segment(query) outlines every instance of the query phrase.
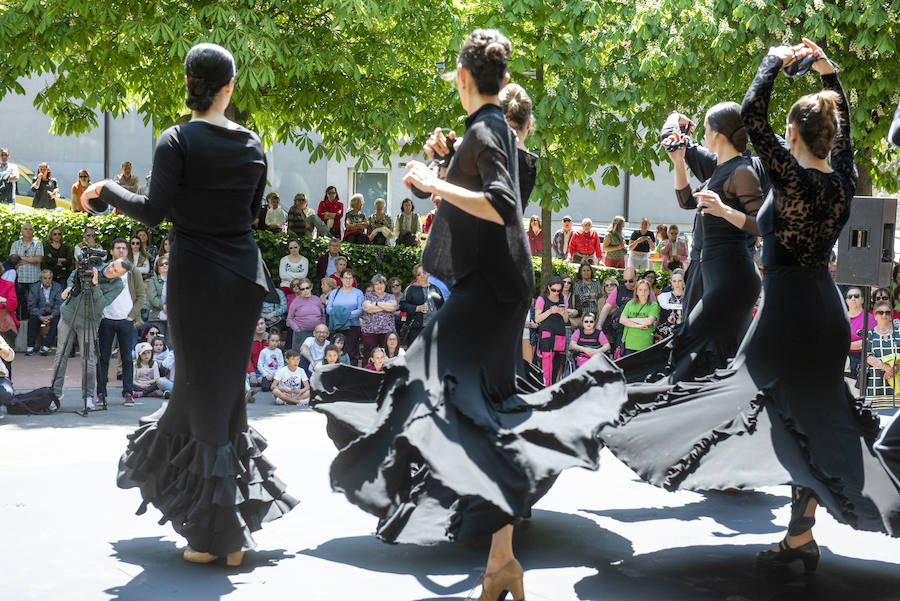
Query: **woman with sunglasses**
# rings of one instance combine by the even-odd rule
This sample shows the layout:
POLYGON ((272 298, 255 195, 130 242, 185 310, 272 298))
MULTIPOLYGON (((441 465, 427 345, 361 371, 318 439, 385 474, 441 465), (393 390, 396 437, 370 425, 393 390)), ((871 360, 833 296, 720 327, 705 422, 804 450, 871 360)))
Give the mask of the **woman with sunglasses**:
POLYGON ((595 313, 588 312, 583 317, 581 326, 574 331, 570 340, 569 349, 576 354, 575 358, 577 366, 580 367, 590 360, 590 358, 599 353, 608 353, 610 349, 610 345, 606 337, 601 330, 597 327, 595 313))
POLYGON ((565 355, 567 350, 566 327, 570 320, 570 315, 563 296, 564 288, 563 280, 558 276, 553 276, 545 288, 544 293, 535 300, 535 321, 538 325, 538 331, 539 339, 537 351, 541 361, 541 366, 543 373, 544 385, 548 387, 560 378, 565 361, 565 355))
POLYGON ((344 215, 344 206, 338 195, 336 187, 332 186, 327 186, 323 199, 319 204, 317 210, 317 215, 325 224, 333 238, 341 240, 341 222, 344 215))
POLYGON ((319 298, 312 294, 312 283, 306 276, 292 280, 290 287, 294 295, 287 314, 286 322, 293 332, 291 349, 299 352, 304 341, 313 335, 316 326, 326 323, 325 308, 319 298))
MULTIPOLYGON (((819 47, 806 39, 802 45, 771 47, 744 99, 742 114, 752 142, 772 177, 774 192, 758 213, 758 224, 764 238, 765 302, 729 368, 699 383, 673 387, 631 387, 622 420, 601 431, 600 439, 642 477, 665 489, 718 490, 793 484, 791 515, 783 541, 757 555, 757 565, 773 567, 801 561, 808 572, 816 569, 820 553, 812 532, 817 505, 825 505, 834 518, 860 530, 881 531, 900 537, 900 492, 874 453, 887 453, 885 463, 897 458, 896 438, 875 445, 879 419, 856 404, 842 373, 850 341, 846 311, 828 270, 831 249, 849 217, 857 179, 850 133, 849 105, 833 67, 819 47), (787 114, 788 151, 777 139, 768 119, 770 93, 778 73, 807 57, 814 57, 813 68, 820 73, 824 91, 799 98, 787 114)), ((697 205, 741 224, 745 218, 702 196, 697 205)))
POLYGON ((900 331, 894 326, 892 318, 893 311, 889 301, 879 301, 875 303, 875 325, 869 331, 867 337, 867 351, 866 356, 867 372, 865 397, 867 401, 880 400, 888 400, 892 401, 897 398, 897 394, 890 380, 894 379, 894 366, 900 367, 900 331), (887 362, 882 360, 890 355, 894 356, 887 362))
POLYGON ((875 322, 874 316, 870 311, 866 317, 863 310, 862 290, 853 286, 846 291, 845 300, 849 320, 850 344, 848 355, 850 371, 855 378, 859 374, 862 352, 862 331, 871 327, 875 322))
POLYGON ((77 179, 71 188, 71 209, 76 212, 83 211, 81 207, 80 198, 81 194, 91 185, 89 171, 82 169, 77 172, 77 179))
POLYGON ((280 282, 279 286, 286 295, 293 295, 294 291, 291 288, 291 284, 295 279, 308 277, 309 263, 308 259, 300 254, 300 244, 298 239, 291 239, 288 243, 288 254, 282 257, 279 262, 279 270, 280 282))
POLYGON ((67 279, 69 275, 74 267, 74 259, 72 249, 62 242, 62 233, 60 226, 54 226, 48 232, 48 240, 44 248, 43 268, 50 269, 53 274, 53 281, 60 283, 65 288, 67 285, 67 279))
POLYGON ((152 503, 188 542, 184 560, 206 564, 222 557, 232 567, 241 564, 245 550, 255 546, 251 533, 289 511, 297 504, 274 473, 274 465, 264 457, 265 440, 247 423, 245 391, 250 345, 269 283, 251 228, 260 206, 266 184, 267 162, 259 136, 225 117, 234 87, 235 66, 233 56, 221 46, 203 43, 192 47, 185 60, 186 103, 193 113, 190 121, 171 127, 161 134, 155 150, 149 196, 135 194, 110 181, 95 182, 81 197, 96 211, 108 204, 151 226, 171 217, 173 239, 167 286, 169 323, 175 355, 175 379, 171 400, 161 416, 130 435, 128 447, 120 462, 118 482, 121 487, 139 487, 143 498, 141 512, 152 503), (218 291, 214 304, 196 301, 218 291), (216 342, 215 360, 211 360, 210 341, 216 342))
POLYGON ((149 255, 144 248, 139 238, 132 236, 129 241, 129 250, 126 256, 135 267, 140 274, 145 282, 151 277, 151 267, 156 267, 151 265, 152 261, 149 255))
POLYGON ((96 229, 92 226, 86 226, 83 235, 83 241, 73 248, 74 259, 76 262, 80 260, 85 250, 90 249, 99 249, 101 248, 97 239, 96 229))
POLYGON ((531 215, 528 228, 527 237, 532 256, 541 256, 542 248, 542 227, 540 219, 537 215, 531 215))
MULTIPOLYGON (((149 310, 147 323, 169 339, 168 319, 166 310, 167 306, 166 300, 167 284, 169 269, 169 260, 165 257, 159 257, 154 266, 154 273, 147 282, 147 299, 149 310)), ((172 343, 170 338, 166 344, 171 347, 172 343)), ((153 340, 148 340, 151 344, 153 340)))

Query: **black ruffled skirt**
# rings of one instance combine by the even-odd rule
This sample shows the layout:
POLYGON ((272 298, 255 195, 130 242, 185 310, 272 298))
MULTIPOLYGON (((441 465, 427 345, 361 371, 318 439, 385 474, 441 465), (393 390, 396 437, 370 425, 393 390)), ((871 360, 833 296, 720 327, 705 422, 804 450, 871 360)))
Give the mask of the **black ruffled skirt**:
POLYGON ((626 389, 619 371, 604 357, 597 356, 560 384, 529 394, 518 394, 516 373, 521 357, 519 345, 526 302, 503 302, 493 297, 484 277, 476 273, 457 283, 450 298, 403 356, 380 374, 342 365, 329 366, 313 375, 313 407, 328 416, 328 433, 340 451, 331 467, 332 487, 379 519, 376 534, 384 541, 423 544, 474 538, 491 533, 521 517, 529 516, 532 505, 545 494, 562 470, 571 467, 597 468, 600 445, 596 435, 602 424, 616 417, 626 389))
MULTIPOLYGON (((787 267, 767 267, 765 302, 730 367, 698 382, 671 385, 651 384, 629 386, 628 398, 615 425, 602 428, 600 436, 614 454, 647 481, 667 489, 716 490, 731 488, 749 489, 789 483, 813 489, 821 504, 837 519, 861 530, 881 531, 900 537, 900 492, 872 449, 878 433, 878 419, 854 400, 843 379, 843 365, 849 343, 849 329, 842 299, 827 271, 787 267)), ((883 445, 882 457, 897 470, 897 436, 883 445)))
POLYGON ((137 513, 142 514, 150 503, 162 512, 161 524, 169 521, 195 550, 221 556, 255 546, 251 533, 261 528, 262 523, 276 519, 291 510, 298 501, 286 493, 284 484, 274 475, 274 466, 264 458, 265 440, 248 425, 244 397, 246 368, 250 354, 249 344, 260 313, 264 291, 259 286, 200 256, 173 251, 167 286, 170 329, 174 331, 175 372, 174 389, 168 406, 160 421, 143 426, 129 436, 128 446, 119 463, 118 484, 121 488, 139 487, 144 500, 137 513))

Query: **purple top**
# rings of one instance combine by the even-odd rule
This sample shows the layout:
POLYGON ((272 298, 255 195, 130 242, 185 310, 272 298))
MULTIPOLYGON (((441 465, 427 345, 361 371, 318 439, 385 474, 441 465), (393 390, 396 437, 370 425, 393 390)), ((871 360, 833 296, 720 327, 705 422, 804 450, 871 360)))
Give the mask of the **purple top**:
MULTIPOLYGON (((390 312, 385 312, 367 313, 364 311, 360 318, 361 332, 381 334, 390 333, 395 331, 394 313, 390 312)), ((397 302, 392 293, 386 292, 383 296, 378 296, 373 292, 364 296, 364 301, 374 302, 397 302)))
POLYGON ((296 296, 290 306, 287 316, 287 324, 293 331, 309 331, 314 330, 317 325, 325 323, 325 311, 323 306, 319 297, 310 295, 310 297, 296 296))

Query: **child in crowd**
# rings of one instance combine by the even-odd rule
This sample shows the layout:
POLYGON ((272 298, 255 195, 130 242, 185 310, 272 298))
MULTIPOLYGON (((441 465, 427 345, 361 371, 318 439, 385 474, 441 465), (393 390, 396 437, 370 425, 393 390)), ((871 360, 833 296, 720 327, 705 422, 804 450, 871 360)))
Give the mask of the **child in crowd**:
POLYGON ((175 359, 173 350, 168 350, 165 358, 160 365, 160 370, 161 376, 159 386, 163 391, 163 398, 167 399, 169 398, 174 387, 174 371, 175 359), (166 375, 162 375, 164 371, 166 375))
POLYGON ((327 305, 328 298, 331 292, 338 287, 338 284, 333 277, 328 276, 322 279, 320 283, 322 291, 322 294, 320 295, 320 299, 323 305, 327 305))
POLYGON ((153 350, 149 343, 143 342, 136 345, 136 351, 137 357, 134 366, 133 393, 135 397, 148 396, 155 396, 159 386, 160 377, 157 364, 153 358, 153 350))
POLYGON ((383 372, 385 363, 385 353, 383 349, 377 346, 372 352, 370 357, 369 364, 367 368, 372 371, 379 372, 383 372))
POLYGON ((163 335, 158 335, 152 342, 153 358, 159 368, 160 376, 167 376, 168 372, 165 368, 164 364, 171 351, 166 348, 165 339, 163 335))
POLYGON ((276 405, 290 404, 292 405, 307 404, 310 391, 309 380, 304 370, 299 368, 300 358, 300 353, 291 349, 284 353, 286 365, 278 370, 274 375, 272 390, 276 405))
POLYGON ((345 339, 344 335, 340 333, 335 333, 332 339, 333 344, 337 347, 340 355, 339 362, 346 365, 350 365, 350 361, 349 354, 345 350, 345 339))
POLYGON ((329 365, 338 364, 340 361, 340 351, 337 346, 333 344, 326 345, 324 352, 324 361, 319 365, 329 365))
POLYGON ((261 385, 260 382, 261 375, 257 368, 260 353, 268 344, 266 336, 266 327, 264 318, 260 317, 257 324, 251 344, 251 354, 250 361, 248 365, 248 379, 250 386, 257 387, 261 385))
POLYGON ((259 379, 259 383, 263 391, 270 391, 276 372, 285 365, 284 357, 279 346, 280 342, 280 338, 277 333, 271 332, 268 337, 268 346, 260 351, 257 368, 260 375, 259 379))

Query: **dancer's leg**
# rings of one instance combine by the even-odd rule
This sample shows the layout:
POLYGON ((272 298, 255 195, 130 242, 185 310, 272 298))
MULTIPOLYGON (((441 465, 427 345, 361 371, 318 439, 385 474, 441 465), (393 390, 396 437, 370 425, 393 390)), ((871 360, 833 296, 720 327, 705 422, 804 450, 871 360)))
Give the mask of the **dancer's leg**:
POLYGON ((512 546, 513 529, 513 525, 508 525, 493 533, 486 570, 486 573, 490 574, 498 571, 511 560, 515 559, 512 546))

